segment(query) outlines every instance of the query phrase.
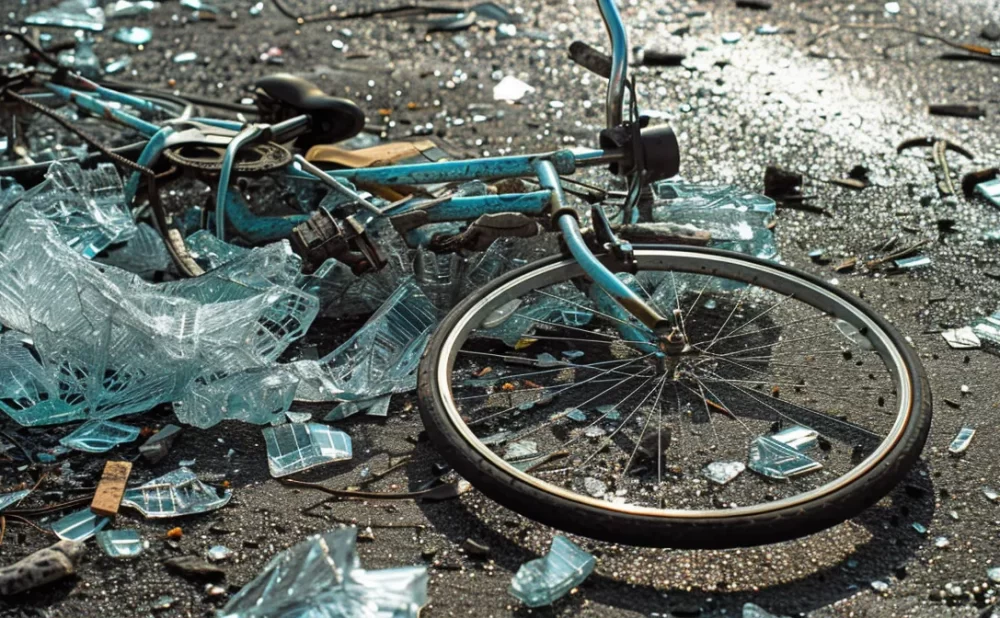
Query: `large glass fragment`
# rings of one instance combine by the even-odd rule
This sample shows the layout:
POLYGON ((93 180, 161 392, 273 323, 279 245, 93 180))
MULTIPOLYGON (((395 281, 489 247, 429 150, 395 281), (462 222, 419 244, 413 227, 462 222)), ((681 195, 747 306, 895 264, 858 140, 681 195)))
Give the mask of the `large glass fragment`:
POLYGON ((416 383, 415 370, 430 334, 437 323, 437 312, 432 304, 412 280, 406 280, 361 329, 347 341, 319 362, 342 391, 339 397, 345 400, 368 399, 392 393, 412 390, 416 383))
POLYGON ((546 556, 528 562, 522 565, 512 580, 509 592, 530 607, 538 607, 552 604, 586 579, 595 567, 596 559, 564 536, 558 535, 554 537, 550 551, 546 556))
MULTIPOLYGON (((233 378, 224 384, 219 381, 249 370, 272 366, 289 344, 302 336, 317 314, 317 300, 295 287, 301 261, 284 241, 248 251, 244 256, 197 278, 152 285, 112 266, 100 269, 66 245, 53 220, 37 216, 26 200, 15 208, 0 232, 0 322, 25 335, 5 334, 0 342, 0 409, 24 425, 42 425, 89 419, 105 419, 146 410, 158 404, 192 397, 193 382, 200 386, 213 385, 216 403, 226 399, 218 391, 227 383, 239 388, 242 401, 268 400, 275 393, 272 382, 233 378)), ((199 416, 201 427, 230 417, 256 421, 267 416, 240 406, 219 405, 212 414, 199 416)))
POLYGON ((124 189, 120 177, 112 164, 104 163, 91 170, 84 170, 76 163, 55 162, 50 167, 43 182, 24 194, 19 205, 0 232, 5 244, 17 239, 13 235, 20 227, 15 218, 44 219, 52 222, 64 242, 84 257, 92 258, 113 243, 125 241, 135 235, 137 228, 125 205, 124 189))
POLYGON ((147 518, 168 518, 207 512, 218 509, 226 505, 232 497, 232 493, 228 488, 221 492, 201 482, 191 470, 183 467, 151 481, 137 488, 126 490, 121 504, 138 510, 147 518))
POLYGON ((24 19, 24 23, 29 25, 58 27, 96 31, 102 31, 105 23, 105 13, 98 5, 97 0, 65 0, 53 8, 34 13, 24 19))
POLYGON ((366 412, 367 415, 385 417, 388 413, 388 409, 391 399, 391 395, 384 396, 372 399, 348 401, 339 404, 322 420, 327 421, 335 421, 340 420, 361 412, 366 412))
POLYGON ((711 234, 711 246, 745 253, 767 259, 776 259, 777 249, 772 232, 768 228, 776 211, 776 203, 766 196, 750 193, 730 185, 712 185, 667 181, 654 184, 653 190, 657 199, 653 208, 653 221, 692 225, 711 234))
POLYGON ((356 551, 357 528, 339 529, 311 537, 274 557, 261 573, 230 600, 221 613, 222 618, 416 618, 428 600, 427 591, 428 575, 425 567, 420 566, 368 571, 362 569, 356 551))
POLYGON ((138 531, 127 529, 125 530, 107 530, 98 532, 96 536, 98 544, 105 553, 107 555, 113 558, 131 558, 139 556, 142 552, 144 548, 142 540, 138 531))
POLYGON ((90 538, 100 531, 110 522, 110 518, 97 515, 87 508, 66 516, 51 524, 52 531, 61 539, 70 541, 81 542, 90 538))
POLYGON ((279 478, 325 464, 352 458, 352 443, 350 437, 345 433, 317 423, 291 423, 273 427, 266 427, 263 431, 267 448, 269 467, 272 477, 279 478))
POLYGON ((9 507, 19 502, 32 493, 32 490, 28 489, 13 492, 0 494, 0 512, 9 507))
POLYGON ((86 422, 73 432, 60 440, 61 444, 75 450, 92 453, 101 453, 106 452, 119 445, 133 441, 137 438, 140 432, 139 428, 109 421, 96 420, 86 422))

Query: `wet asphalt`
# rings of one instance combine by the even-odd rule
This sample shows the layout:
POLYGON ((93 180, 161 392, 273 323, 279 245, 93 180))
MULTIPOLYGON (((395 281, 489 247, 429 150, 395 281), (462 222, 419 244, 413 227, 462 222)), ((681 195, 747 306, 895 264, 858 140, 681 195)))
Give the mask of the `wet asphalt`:
MULTIPOLYGON (((1000 565, 1000 507, 983 496, 983 485, 1000 486, 999 358, 985 350, 951 350, 939 333, 1000 308, 997 247, 981 239, 985 231, 1000 228, 1000 211, 981 199, 943 198, 936 185, 941 175, 926 148, 897 153, 896 145, 908 138, 932 136, 958 143, 976 156, 947 155, 956 184, 964 172, 997 165, 1000 65, 989 61, 945 58, 957 51, 932 38, 888 29, 829 28, 837 23, 894 25, 988 46, 980 33, 989 18, 1000 19, 1000 1, 900 2, 899 14, 888 13, 883 3, 778 2, 769 10, 738 9, 733 2, 654 1, 624 6, 633 45, 686 54, 683 66, 638 68, 640 106, 673 124, 682 146, 682 173, 688 180, 730 183, 761 192, 764 168, 771 163, 806 174, 805 193, 830 216, 783 207, 775 231, 784 260, 865 297, 909 338, 927 369, 936 402, 932 430, 921 463, 898 489, 860 517, 808 538, 765 547, 720 551, 649 550, 577 540, 599 558, 597 570, 577 591, 550 608, 526 609, 505 592, 517 567, 546 549, 553 532, 500 507, 475 492, 444 503, 325 502, 321 494, 283 486, 269 477, 260 428, 230 421, 206 431, 187 428, 166 460, 154 466, 138 461, 133 480, 149 480, 195 458, 195 470, 225 478, 235 491, 232 503, 212 514, 155 523, 123 511, 115 526, 138 528, 151 546, 137 561, 113 562, 91 544, 78 576, 16 598, 0 600, 0 616, 209 616, 281 550, 310 534, 345 522, 371 528, 371 539, 358 547, 365 568, 428 563, 431 602, 422 616, 739 616, 743 603, 754 602, 778 615, 977 617, 994 597, 985 570, 1000 565), (226 593, 212 596, 205 586, 168 573, 161 561, 222 544, 237 552, 224 567, 226 593), (924 240, 931 267, 916 271, 836 273, 830 266, 850 256, 871 260, 893 236, 899 248, 924 240), (975 104, 986 112, 980 120, 931 116, 928 104, 975 104), (976 427, 976 438, 963 458, 949 456, 947 446, 961 426, 976 427), (829 183, 860 165, 867 170, 870 186, 860 191, 829 183), (468 538, 490 547, 487 558, 469 556, 461 549, 468 538), (832 263, 816 264, 806 254, 822 248, 832 263), (754 34, 762 23, 780 27, 781 35, 754 34), (180 526, 184 537, 167 542, 166 530, 180 526), (173 599, 168 610, 151 608, 165 594, 173 599), (722 34, 741 33, 739 43, 722 44, 722 34)), ((496 155, 592 144, 602 122, 602 81, 569 62, 565 50, 575 38, 606 45, 597 10, 590 0, 511 5, 524 20, 514 38, 502 38, 492 26, 427 34, 424 19, 369 18, 297 25, 265 1, 260 17, 250 17, 245 2, 236 2, 215 21, 191 21, 190 11, 169 0, 151 14, 108 25, 151 25, 155 40, 141 50, 106 39, 96 47, 103 59, 132 56, 131 72, 116 78, 239 102, 255 77, 279 70, 316 74, 325 90, 354 98, 390 139, 408 136, 430 123, 435 134, 473 153, 496 155), (517 105, 492 101, 492 87, 499 75, 515 75, 536 89, 517 105), (179 66, 169 59, 183 51, 198 51, 199 61, 179 66), (282 66, 260 60, 273 47, 281 50, 282 66)), ((411 462, 372 487, 386 492, 427 481, 438 458, 424 440, 413 397, 396 397, 390 418, 344 422, 355 443, 355 459, 317 471, 310 477, 331 486, 356 485, 365 466, 376 472, 409 455, 411 462)), ((103 457, 72 456, 70 473, 42 496, 53 502, 85 493, 99 475, 103 457)), ((0 551, 0 564, 10 563, 50 541, 31 527, 10 523, 0 551)), ((5 0, 1 10, 8 24, 30 12, 25 3, 5 0)), ((306 14, 327 9, 329 2, 287 0, 285 4, 306 14)), ((145 427, 170 422, 169 410, 138 417, 145 427)), ((32 477, 0 464, 4 486, 32 477)), ((333 340, 350 325, 325 324, 333 340)), ((31 11, 53 2, 29 2, 31 11)), ((134 445, 118 454, 131 459, 134 445)))

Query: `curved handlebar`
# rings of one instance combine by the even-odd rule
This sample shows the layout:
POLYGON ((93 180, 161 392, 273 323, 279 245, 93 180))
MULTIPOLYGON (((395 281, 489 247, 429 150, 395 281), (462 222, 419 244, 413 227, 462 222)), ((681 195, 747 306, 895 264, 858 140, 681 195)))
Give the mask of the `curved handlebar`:
POLYGON ((612 52, 612 62, 611 71, 606 98, 606 116, 607 128, 611 129, 620 125, 623 119, 624 95, 627 77, 628 39, 624 25, 614 0, 596 0, 607 30, 611 40, 612 52))

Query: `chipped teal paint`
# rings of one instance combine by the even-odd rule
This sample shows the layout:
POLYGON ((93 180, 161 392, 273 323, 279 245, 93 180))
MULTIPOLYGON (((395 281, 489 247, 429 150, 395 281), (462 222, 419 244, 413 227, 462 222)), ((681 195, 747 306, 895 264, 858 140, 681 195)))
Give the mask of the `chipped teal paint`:
POLYGON ((145 121, 125 112, 113 108, 91 96, 65 87, 50 83, 45 83, 46 87, 58 95, 86 110, 103 117, 113 119, 140 132, 143 136, 148 137, 156 133, 160 129, 157 125, 145 121))
POLYGON ((290 237, 293 228, 308 220, 309 216, 305 215, 291 215, 283 217, 261 216, 253 213, 237 191, 229 191, 226 196, 225 209, 227 220, 239 237, 252 244, 273 242, 290 237))
POLYGON ((549 154, 499 157, 454 161, 355 169, 333 170, 328 173, 332 176, 345 178, 355 183, 383 185, 407 185, 492 179, 535 175, 534 162, 538 160, 550 160, 558 174, 572 174, 576 167, 576 158, 570 150, 561 150, 549 154))
MULTIPOLYGON (((170 127, 165 127, 155 132, 146 145, 137 161, 139 165, 149 167, 157 161, 165 146, 166 140, 176 131, 170 127)), ((133 204, 141 178, 140 172, 133 172, 128 181, 125 188, 125 203, 130 205, 133 204)))
POLYGON ((541 215, 547 210, 551 197, 551 191, 540 191, 531 193, 494 195, 454 198, 448 201, 428 208, 429 222, 461 221, 475 219, 482 215, 487 214, 514 212, 535 215, 541 215))

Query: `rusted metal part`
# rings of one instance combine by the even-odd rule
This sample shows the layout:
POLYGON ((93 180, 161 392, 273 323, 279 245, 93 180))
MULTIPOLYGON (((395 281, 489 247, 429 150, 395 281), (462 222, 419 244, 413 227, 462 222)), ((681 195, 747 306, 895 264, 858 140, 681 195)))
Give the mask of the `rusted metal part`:
POLYGON ((943 138, 929 136, 905 140, 897 146, 897 154, 912 148, 923 147, 932 147, 932 156, 935 163, 942 171, 942 178, 938 185, 939 190, 946 195, 954 195, 956 191, 954 183, 951 177, 951 171, 947 161, 946 153, 949 149, 971 160, 975 159, 974 155, 962 146, 943 138))

